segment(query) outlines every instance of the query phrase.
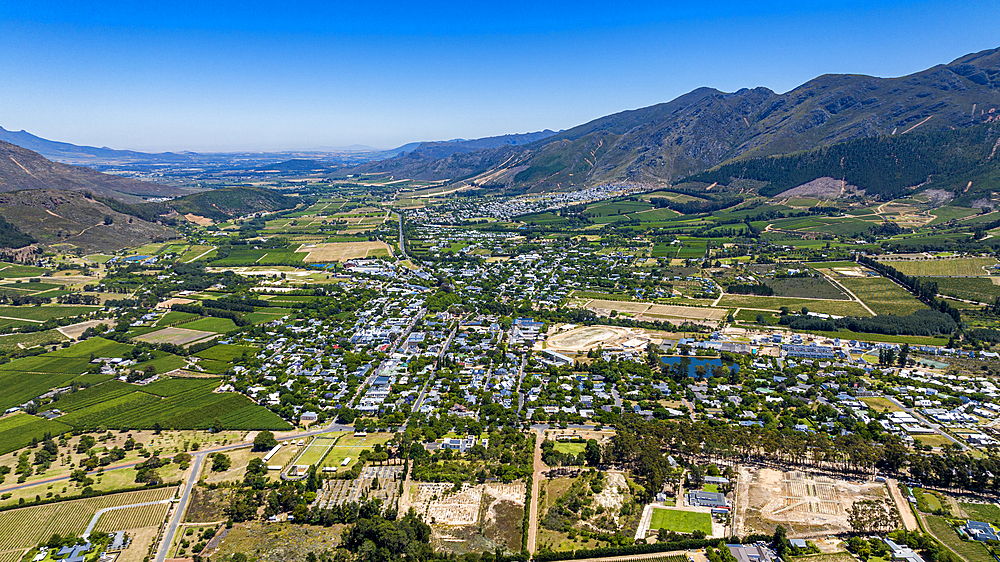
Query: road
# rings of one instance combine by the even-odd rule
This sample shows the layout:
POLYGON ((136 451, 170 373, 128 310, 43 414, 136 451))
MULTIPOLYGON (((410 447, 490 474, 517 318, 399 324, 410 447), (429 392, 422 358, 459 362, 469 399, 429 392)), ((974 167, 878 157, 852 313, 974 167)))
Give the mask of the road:
MULTIPOLYGON (((434 379, 434 377, 430 375, 421 388, 421 389, 411 411, 411 416, 418 411, 425 397, 430 384, 434 379)), ((456 334, 462 319, 459 318, 442 347, 438 355, 439 362, 450 346, 453 339, 456 334)), ((405 431, 405 430, 410 418, 408 418, 404 423, 400 430, 401 431, 405 431)))
POLYGON ((191 491, 200 476, 201 466, 208 451, 195 453, 190 474, 185 485, 179 501, 174 512, 172 519, 163 535, 155 560, 157 562, 163 562, 166 558, 178 526, 181 522, 185 512, 190 496, 191 491))
POLYGON ((542 479, 542 471, 546 468, 542 461, 542 451, 541 446, 544 436, 544 429, 536 429, 537 433, 533 458, 533 471, 531 499, 529 507, 530 511, 528 528, 527 549, 528 553, 534 553, 536 549, 537 532, 538 522, 538 501, 540 493, 540 483, 542 479))
POLYGON ((967 445, 959 441, 946 432, 940 429, 942 425, 933 423, 914 409, 907 407, 890 395, 884 395, 885 398, 927 426, 932 428, 936 433, 943 436, 958 446, 963 450, 967 450, 970 448, 967 445))
POLYGON ((874 316, 878 315, 862 301, 851 291, 845 286, 840 283, 830 276, 823 272, 824 277, 832 284, 836 287, 844 292, 851 297, 851 299, 857 302, 870 313, 874 316))
POLYGON ((903 496, 896 480, 892 479, 887 479, 887 485, 894 501, 900 514, 904 528, 908 531, 915 531, 919 530, 918 523, 908 502, 903 496))
POLYGON ((522 353, 521 360, 519 368, 517 392, 518 396, 518 407, 517 412, 519 413, 522 411, 524 403, 524 394, 521 388, 523 380, 526 364, 526 354, 522 353))
POLYGON ((405 240, 403 230, 403 216, 400 210, 399 215, 399 247, 401 258, 404 260, 409 260, 408 256, 405 249, 405 240))

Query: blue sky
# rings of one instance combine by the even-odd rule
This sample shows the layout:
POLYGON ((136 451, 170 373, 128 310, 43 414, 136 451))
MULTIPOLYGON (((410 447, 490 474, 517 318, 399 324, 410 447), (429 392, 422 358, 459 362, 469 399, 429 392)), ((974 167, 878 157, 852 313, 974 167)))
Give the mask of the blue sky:
POLYGON ((761 85, 782 93, 824 72, 900 76, 1000 45, 995 2, 923 1, 775 1, 629 2, 417 2, 162 2, 72 1, 42 1, 6 4, 0 11, 0 126, 62 141, 137 150, 294 150, 362 144, 386 148, 412 141, 478 137, 535 130, 568 128, 607 114, 667 101, 702 85, 729 91, 761 85))

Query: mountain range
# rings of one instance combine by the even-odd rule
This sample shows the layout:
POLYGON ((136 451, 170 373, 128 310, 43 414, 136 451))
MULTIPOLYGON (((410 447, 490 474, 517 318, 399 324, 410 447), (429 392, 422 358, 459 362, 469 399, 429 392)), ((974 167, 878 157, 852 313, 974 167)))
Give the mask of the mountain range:
POLYGON ((176 187, 141 181, 103 173, 90 168, 54 162, 31 150, 6 142, 0 141, 0 192, 7 192, 25 190, 52 189, 89 192, 130 202, 136 202, 148 197, 162 197, 182 195, 187 192, 176 187))
POLYGON ((529 143, 442 154, 435 151, 436 142, 385 160, 369 162, 350 169, 345 173, 386 173, 415 179, 460 181, 517 192, 559 190, 619 181, 666 184, 722 164, 755 157, 785 154, 865 138, 951 130, 1000 119, 1000 48, 962 56, 953 62, 895 79, 846 74, 824 74, 782 95, 761 87, 728 93, 702 87, 663 104, 613 114, 529 143))

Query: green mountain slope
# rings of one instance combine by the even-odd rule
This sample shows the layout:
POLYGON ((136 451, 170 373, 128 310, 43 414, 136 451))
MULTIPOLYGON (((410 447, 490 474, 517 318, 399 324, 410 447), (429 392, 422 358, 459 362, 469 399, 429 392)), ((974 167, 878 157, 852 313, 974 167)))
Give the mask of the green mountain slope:
POLYGON ((889 200, 908 193, 917 185, 927 189, 940 189, 956 193, 961 204, 970 204, 994 191, 1000 190, 1000 127, 988 123, 967 128, 926 133, 876 137, 856 140, 782 156, 751 158, 734 162, 688 177, 689 181, 727 185, 740 184, 740 180, 753 180, 766 183, 757 190, 764 195, 776 195, 820 177, 836 178, 864 190, 868 196, 889 200))
MULTIPOLYGON (((141 245, 156 240, 164 240, 177 236, 176 232, 163 226, 114 210, 103 202, 92 198, 87 194, 76 191, 42 189, 0 193, 0 215, 20 232, 30 236, 41 244, 51 246, 58 244, 80 248, 86 251, 114 251, 124 247, 141 245)), ((21 244, 25 240, 17 239, 15 244, 21 244)))
POLYGON ((607 116, 526 145, 489 149, 437 159, 415 152, 354 168, 355 172, 388 172, 403 177, 434 180, 464 178, 472 182, 520 191, 557 190, 617 181, 664 184, 736 159, 796 152, 862 138, 948 130, 997 120, 1000 109, 1000 50, 996 49, 965 56, 947 64, 899 78, 880 78, 857 75, 823 75, 781 95, 764 88, 745 89, 730 94, 703 87, 666 103, 607 116))
POLYGON ((144 197, 159 197, 176 195, 180 193, 177 188, 110 175, 87 168, 53 162, 35 152, 0 140, 0 192, 42 189, 53 189, 79 191, 85 191, 126 201, 139 201, 144 197))

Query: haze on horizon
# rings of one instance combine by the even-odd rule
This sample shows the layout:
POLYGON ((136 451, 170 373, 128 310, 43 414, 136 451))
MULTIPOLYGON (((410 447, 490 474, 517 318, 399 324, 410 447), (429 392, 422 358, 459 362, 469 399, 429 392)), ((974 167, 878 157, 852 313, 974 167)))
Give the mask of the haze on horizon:
POLYGON ((826 72, 900 76, 998 45, 992 2, 847 0, 835 7, 816 1, 746 3, 731 1, 690 3, 636 2, 623 11, 598 2, 509 2, 499 6, 455 1, 408 3, 216 2, 211 6, 184 0, 147 8, 124 2, 27 1, 5 7, 0 24, 0 126, 58 141, 145 151, 305 150, 360 144, 389 149, 413 141, 480 137, 541 130, 569 128, 604 115, 667 101, 702 85, 729 91, 761 85, 781 93, 826 72))

